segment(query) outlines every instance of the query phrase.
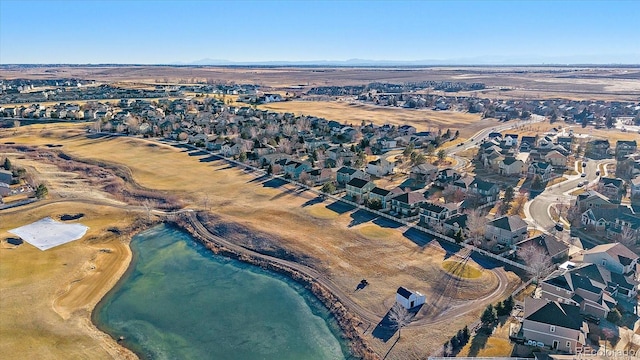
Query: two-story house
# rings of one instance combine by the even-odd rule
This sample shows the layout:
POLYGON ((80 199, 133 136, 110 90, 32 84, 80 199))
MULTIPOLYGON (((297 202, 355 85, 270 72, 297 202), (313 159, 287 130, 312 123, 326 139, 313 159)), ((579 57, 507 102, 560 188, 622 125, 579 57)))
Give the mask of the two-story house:
POLYGON ((603 139, 595 139, 597 140, 592 140, 587 143, 586 150, 586 155, 592 158, 604 158, 608 157, 610 146, 609 140, 603 139))
POLYGON ((551 258, 554 263, 559 263, 565 260, 568 255, 569 246, 551 235, 543 234, 538 235, 516 243, 517 249, 523 249, 529 246, 533 246, 534 247, 551 258))
POLYGON ((459 172, 451 168, 447 168, 441 170, 437 173, 433 184, 444 189, 455 181, 461 178, 463 176, 459 172))
POLYGON ((577 349, 585 346, 589 330, 588 326, 581 315, 580 310, 577 306, 540 299, 528 298, 525 299, 525 312, 522 326, 523 336, 528 340, 533 340, 555 350, 563 351, 568 353, 575 354, 577 349))
POLYGON ((636 152, 638 148, 637 147, 637 142, 634 140, 618 140, 616 144, 615 153, 616 159, 621 160, 627 156, 636 152))
POLYGON ((590 208, 601 208, 614 209, 618 207, 618 204, 613 203, 605 196, 596 191, 592 190, 588 190, 576 196, 576 200, 574 206, 579 210, 577 211, 583 212, 590 208))
POLYGON ((391 210, 400 216, 409 217, 415 216, 419 214, 420 205, 426 201, 423 194, 418 192, 412 191, 395 196, 391 200, 391 210))
POLYGON ((601 177, 598 182, 598 192, 607 197, 611 202, 616 203, 620 203, 626 189, 624 187, 624 182, 622 179, 618 178, 601 177))
POLYGON ((292 179, 298 179, 302 172, 306 172, 312 169, 311 164, 305 161, 290 160, 283 166, 284 174, 292 179))
POLYGON ((361 170, 349 167, 343 166, 336 173, 336 179, 337 183, 341 185, 345 185, 354 178, 367 179, 367 175, 361 170))
POLYGON ((439 171, 437 167, 430 164, 427 163, 423 164, 417 165, 411 168, 409 178, 415 180, 416 182, 428 184, 435 179, 439 171))
POLYGON ((360 202, 364 201, 367 197, 367 195, 372 189, 376 187, 374 183, 370 181, 358 178, 354 178, 346 184, 346 195, 356 202, 360 202))
POLYGON ((583 262, 601 265, 610 271, 617 274, 630 274, 635 272, 639 256, 621 243, 614 243, 612 244, 606 244, 598 245, 590 249, 583 252, 583 262))
POLYGON ((499 171, 500 175, 507 176, 519 176, 524 173, 525 165, 523 161, 515 158, 515 157, 510 156, 504 158, 499 164, 499 171))
POLYGON ((477 198, 480 204, 491 203, 497 201, 499 194, 500 190, 500 186, 495 183, 483 180, 477 177, 475 177, 468 187, 467 194, 477 198))
POLYGON ((383 158, 378 159, 373 161, 368 162, 366 168, 366 173, 376 176, 381 177, 392 173, 394 168, 394 164, 390 162, 383 158))
POLYGON ((527 223, 522 220, 519 216, 515 215, 508 216, 504 215, 489 222, 485 225, 485 239, 489 241, 496 241, 500 244, 508 246, 515 244, 527 238, 528 233, 527 228, 527 223))
POLYGON ((456 204, 451 203, 445 204, 439 204, 427 201, 420 205, 420 223, 425 225, 432 226, 442 225, 444 221, 452 216, 457 214, 459 206, 456 204))
POLYGON ((630 194, 632 199, 640 199, 640 175, 639 175, 635 177, 630 181, 630 194))
POLYGON ((377 200, 381 202, 382 209, 386 209, 390 208, 391 198, 397 194, 394 193, 390 190, 384 189, 379 187, 375 187, 368 193, 368 200, 377 200))
POLYGON ((546 162, 533 162, 528 169, 528 177, 533 177, 538 174, 544 182, 548 181, 551 179, 553 172, 553 168, 551 164, 546 162))
POLYGON ((567 156, 563 155, 563 154, 556 150, 552 150, 545 155, 544 158, 545 161, 550 164, 554 167, 561 168, 565 168, 567 164, 567 156))

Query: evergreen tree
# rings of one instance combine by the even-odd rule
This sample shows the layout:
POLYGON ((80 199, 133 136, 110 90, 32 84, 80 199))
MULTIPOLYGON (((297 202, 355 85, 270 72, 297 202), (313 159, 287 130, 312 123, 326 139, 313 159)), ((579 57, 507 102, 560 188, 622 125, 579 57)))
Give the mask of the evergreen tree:
POLYGON ((496 316, 495 311, 492 304, 489 304, 484 311, 481 317, 482 326, 486 328, 492 328, 496 320, 496 316))
POLYGON ((12 166, 10 160, 7 158, 5 158, 3 166, 5 170, 9 171, 9 169, 10 171, 12 166))

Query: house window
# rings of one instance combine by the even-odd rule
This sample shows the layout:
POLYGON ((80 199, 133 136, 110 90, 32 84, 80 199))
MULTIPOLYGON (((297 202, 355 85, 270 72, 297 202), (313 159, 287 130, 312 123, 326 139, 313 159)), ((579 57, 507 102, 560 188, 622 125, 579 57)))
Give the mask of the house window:
POLYGON ((555 332, 556 327, 554 325, 550 325, 550 332, 555 332))
POLYGON ((571 349, 571 343, 572 342, 568 341, 566 343, 567 348, 570 349, 571 349))
POLYGON ((602 260, 602 265, 605 266, 606 266, 607 261, 606 260, 602 260))

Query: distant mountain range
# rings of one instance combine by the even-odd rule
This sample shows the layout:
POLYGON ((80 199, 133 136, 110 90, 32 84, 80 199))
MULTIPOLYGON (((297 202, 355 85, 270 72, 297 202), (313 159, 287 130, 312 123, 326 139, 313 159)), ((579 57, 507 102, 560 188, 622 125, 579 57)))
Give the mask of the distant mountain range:
POLYGON ((230 66, 343 66, 421 66, 472 65, 573 65, 584 64, 595 65, 599 64, 606 65, 624 64, 629 65, 640 65, 640 54, 624 54, 620 55, 585 55, 548 57, 542 56, 487 56, 464 58, 443 59, 443 60, 432 59, 404 61, 400 60, 373 60, 365 59, 331 60, 291 61, 233 61, 221 59, 214 59, 206 58, 191 62, 175 62, 168 65, 207 65, 230 66))

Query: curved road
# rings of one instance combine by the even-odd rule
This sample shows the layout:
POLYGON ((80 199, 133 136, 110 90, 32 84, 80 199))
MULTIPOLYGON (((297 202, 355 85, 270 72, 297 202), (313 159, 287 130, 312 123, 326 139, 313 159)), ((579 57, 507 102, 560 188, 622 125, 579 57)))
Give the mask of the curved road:
POLYGON ((599 161, 591 160, 587 161, 587 167, 583 170, 586 174, 586 178, 579 175, 566 176, 569 179, 546 189, 540 194, 526 204, 524 209, 527 221, 538 229, 546 232, 556 224, 550 214, 549 209, 554 203, 567 203, 573 201, 575 197, 569 194, 579 188, 578 183, 587 179, 591 184, 597 181, 599 177, 595 174, 599 169, 599 164, 606 164, 612 162, 611 158, 599 161))

